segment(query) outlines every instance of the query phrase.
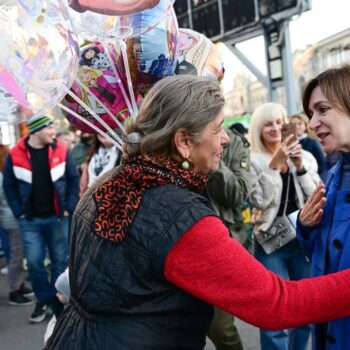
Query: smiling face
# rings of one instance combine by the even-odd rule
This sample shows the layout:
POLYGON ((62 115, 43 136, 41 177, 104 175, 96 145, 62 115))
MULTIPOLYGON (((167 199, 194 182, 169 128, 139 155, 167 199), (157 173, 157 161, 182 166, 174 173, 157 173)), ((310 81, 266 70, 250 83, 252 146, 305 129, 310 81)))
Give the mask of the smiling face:
POLYGON ((35 144, 38 146, 43 147, 52 143, 56 135, 56 131, 54 125, 52 124, 36 132, 30 136, 31 138, 35 140, 35 144))
POLYGON ((290 123, 296 126, 295 127, 295 128, 297 136, 300 136, 304 134, 306 130, 306 126, 303 120, 302 120, 297 117, 294 117, 290 119, 290 123))
POLYGON ((89 49, 84 53, 84 57, 89 60, 95 57, 96 55, 95 51, 91 49, 89 49))
POLYGON ((268 120, 264 125, 261 131, 261 137, 262 141, 266 148, 271 148, 271 146, 275 146, 276 144, 280 144, 282 139, 282 125, 284 124, 283 117, 281 116, 275 116, 268 120))
POLYGON ((207 174, 216 170, 219 166, 220 160, 221 160, 224 146, 228 144, 229 138, 223 127, 224 117, 223 109, 206 127, 203 132, 199 141, 197 142, 191 141, 189 149, 189 157, 193 166, 192 171, 203 174, 207 174))
POLYGON ((315 133, 318 138, 319 138, 324 150, 328 154, 337 151, 345 153, 350 151, 350 115, 331 103, 325 96, 318 85, 311 93, 309 103, 309 114, 312 118, 309 126, 315 133))
POLYGON ((91 72, 87 70, 81 69, 82 70, 78 70, 78 77, 81 81, 81 82, 86 84, 90 82, 92 80, 92 76, 91 72))

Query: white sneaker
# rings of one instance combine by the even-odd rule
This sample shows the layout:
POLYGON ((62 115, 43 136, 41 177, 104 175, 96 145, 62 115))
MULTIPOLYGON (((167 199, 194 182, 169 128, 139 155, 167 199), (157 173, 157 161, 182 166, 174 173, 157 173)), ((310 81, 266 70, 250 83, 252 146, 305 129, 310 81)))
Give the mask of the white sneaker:
POLYGON ((6 267, 4 267, 0 269, 0 274, 3 275, 8 275, 8 268, 6 267))

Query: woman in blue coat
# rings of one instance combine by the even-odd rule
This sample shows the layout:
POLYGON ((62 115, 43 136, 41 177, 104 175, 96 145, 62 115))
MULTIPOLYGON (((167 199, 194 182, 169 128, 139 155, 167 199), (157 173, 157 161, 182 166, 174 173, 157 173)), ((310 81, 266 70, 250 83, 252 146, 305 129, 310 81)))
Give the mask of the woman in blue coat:
MULTIPOLYGON (((307 202, 299 214, 298 225, 298 238, 304 245, 308 253, 312 258, 312 276, 319 276, 346 269, 350 267, 350 121, 350 65, 339 68, 327 70, 308 82, 304 89, 303 96, 303 107, 305 112, 311 120, 310 127, 318 137, 324 150, 328 154, 337 151, 342 155, 337 163, 328 173, 325 184, 321 184, 307 202)), ((350 316, 326 323, 315 325, 313 331, 313 350, 339 350, 350 349, 350 316)))

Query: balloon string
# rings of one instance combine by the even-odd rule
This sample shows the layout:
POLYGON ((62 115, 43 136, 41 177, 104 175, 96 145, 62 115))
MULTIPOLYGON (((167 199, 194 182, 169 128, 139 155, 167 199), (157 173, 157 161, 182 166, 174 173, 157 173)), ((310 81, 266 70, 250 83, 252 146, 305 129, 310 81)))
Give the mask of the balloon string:
POLYGON ((63 110, 72 115, 93 129, 106 138, 116 146, 122 151, 122 145, 121 145, 109 135, 105 132, 103 131, 95 125, 85 118, 81 116, 77 113, 59 102, 57 105, 59 107, 63 110))
POLYGON ((131 115, 133 115, 134 111, 134 110, 131 104, 128 96, 125 90, 122 82, 119 75, 115 65, 115 62, 113 61, 109 51, 109 49, 106 43, 107 42, 102 42, 103 47, 108 59, 109 60, 114 74, 117 80, 119 86, 121 90, 123 96, 131 115))
MULTIPOLYGON (((122 151, 122 146, 124 143, 120 137, 93 111, 80 99, 69 89, 62 83, 61 86, 65 92, 71 96, 75 101, 83 105, 83 107, 87 109, 89 113, 93 115, 116 139, 115 141, 110 135, 100 129, 92 123, 85 118, 81 116, 77 113, 65 106, 60 102, 56 105, 58 106, 86 124, 105 137, 109 140, 122 151)), ((44 95, 42 90, 35 86, 31 86, 34 91, 45 100, 48 101, 47 97, 44 95)))
POLYGON ((118 136, 110 126, 99 116, 85 103, 69 89, 68 88, 64 86, 64 90, 65 89, 67 94, 72 97, 75 101, 87 110, 100 124, 104 126, 117 141, 122 145, 123 143, 122 139, 118 136))
POLYGON ((122 131, 125 135, 125 129, 123 125, 118 119, 106 106, 98 97, 93 94, 89 88, 85 85, 77 78, 76 77, 75 81, 78 85, 90 95, 96 102, 100 103, 110 117, 115 121, 118 126, 122 131))
POLYGON ((125 69, 127 77, 127 82, 129 91, 129 95, 130 94, 134 112, 132 115, 133 119, 134 117, 135 119, 138 112, 138 108, 136 103, 135 96, 132 83, 128 61, 125 41, 121 40, 118 42, 120 43, 123 59, 125 69))

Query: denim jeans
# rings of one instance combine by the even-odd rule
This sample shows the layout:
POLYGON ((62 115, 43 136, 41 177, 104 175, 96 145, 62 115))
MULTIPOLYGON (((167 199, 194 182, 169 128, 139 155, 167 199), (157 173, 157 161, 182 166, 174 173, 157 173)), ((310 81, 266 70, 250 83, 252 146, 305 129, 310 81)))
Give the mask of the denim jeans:
POLYGON ((9 262, 10 256, 10 252, 9 241, 8 237, 5 231, 1 228, 0 229, 0 241, 1 249, 3 250, 7 265, 9 262))
POLYGON ((54 285, 57 278, 65 269, 67 265, 68 243, 68 234, 67 227, 68 217, 60 219, 55 216, 47 217, 36 217, 31 220, 24 219, 20 219, 19 222, 24 251, 24 255, 27 260, 28 272, 32 285, 34 293, 39 303, 49 303, 55 298, 56 290, 54 285), (47 247, 51 263, 51 273, 50 280, 44 264, 46 248, 47 247))
MULTIPOLYGON (((257 242, 255 242, 255 257, 268 269, 285 279, 294 280, 310 277, 311 265, 296 238, 281 248, 269 255, 266 254, 257 242)), ((275 331, 271 331, 260 329, 261 350, 306 350, 311 330, 310 324, 305 326, 287 330, 275 331)))
POLYGON ((11 228, 6 229, 6 233, 8 236, 10 253, 9 258, 8 265, 8 281, 10 292, 16 291, 20 289, 22 283, 24 282, 22 270, 23 264, 23 253, 22 242, 20 236, 19 228, 13 228, 9 227, 11 228))

